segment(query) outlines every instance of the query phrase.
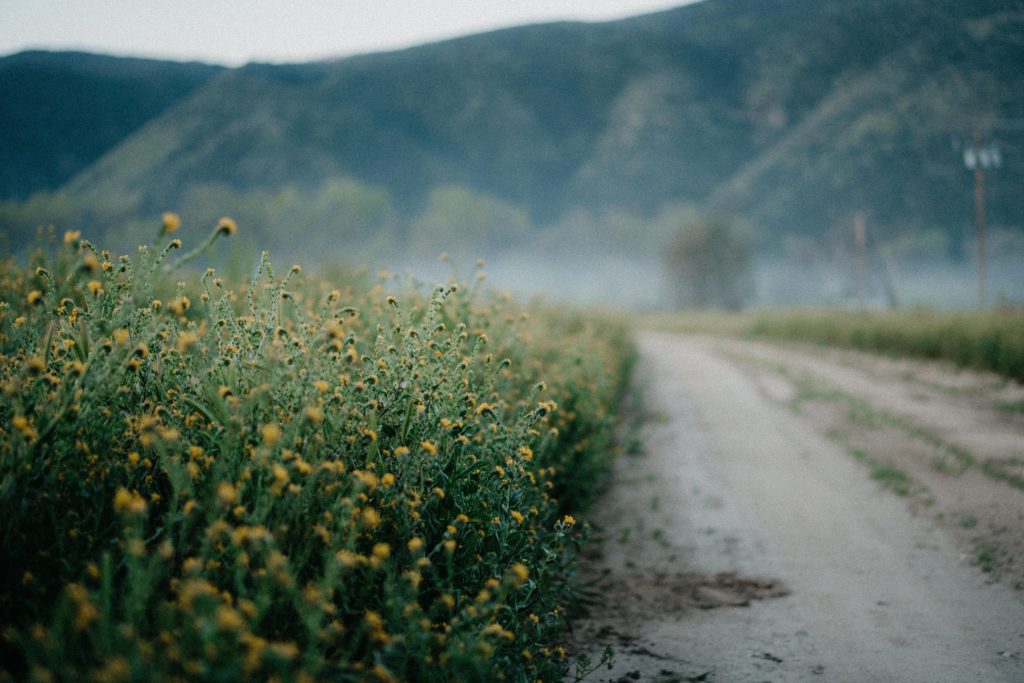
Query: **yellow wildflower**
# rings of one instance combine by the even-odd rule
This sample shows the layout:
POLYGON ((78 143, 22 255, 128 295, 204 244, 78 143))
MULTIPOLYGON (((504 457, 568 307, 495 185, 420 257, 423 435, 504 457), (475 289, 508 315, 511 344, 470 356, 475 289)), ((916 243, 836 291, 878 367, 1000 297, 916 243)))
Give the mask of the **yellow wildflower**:
POLYGON ((36 431, 32 426, 28 419, 21 415, 13 417, 10 424, 28 440, 34 439, 37 435, 36 431))
POLYGON ((483 629, 483 635, 494 635, 507 640, 514 640, 514 634, 496 623, 492 623, 483 629))
POLYGON ((278 657, 289 661, 295 659, 299 654, 299 649, 295 643, 289 642, 277 642, 269 644, 269 651, 278 657))
POLYGON ((282 429, 276 424, 270 423, 264 425, 261 429, 261 435, 263 442, 270 446, 275 445, 280 439, 282 435, 282 429))
POLYGON ((217 487, 217 491, 216 491, 218 502, 225 507, 232 505, 237 501, 238 497, 237 492, 232 484, 228 482, 220 482, 217 487))
POLYGON ((379 484, 379 479, 374 473, 362 470, 356 470, 352 472, 353 479, 354 478, 361 484, 371 490, 376 489, 379 484))
POLYGON ((236 222, 229 217, 224 217, 220 218, 216 226, 216 230, 229 236, 236 234, 238 228, 236 222))
POLYGON ((362 518, 365 525, 370 528, 376 528, 381 522, 381 518, 379 512, 373 508, 366 508, 362 513, 362 518))
POLYGON ((171 300, 168 304, 169 309, 177 315, 180 315, 191 308, 191 302, 188 296, 179 296, 171 300))
POLYGON ((176 342, 176 348, 178 352, 184 354, 194 345, 199 341, 198 335, 190 331, 185 331, 180 334, 176 342))
MULTIPOLYGON (((521 585, 529 579, 529 570, 523 563, 516 563, 510 566, 506 578, 512 585, 517 586, 521 585)), ((533 615, 530 617, 536 622, 533 615)))
POLYGON ((357 554, 347 550, 342 550, 335 554, 336 558, 343 567, 350 568, 358 566, 363 558, 357 554))
POLYGON ((162 215, 162 232, 165 234, 170 234, 175 232, 181 227, 181 220, 177 213, 169 212, 164 212, 162 215))
POLYGON ((136 491, 129 491, 123 487, 118 489, 115 495, 113 503, 116 512, 132 515, 140 515, 146 512, 147 506, 145 499, 136 491))
POLYGON ((217 609, 216 616, 218 627, 223 630, 232 631, 240 630, 244 625, 244 620, 241 614, 235 609, 227 605, 220 605, 217 609))

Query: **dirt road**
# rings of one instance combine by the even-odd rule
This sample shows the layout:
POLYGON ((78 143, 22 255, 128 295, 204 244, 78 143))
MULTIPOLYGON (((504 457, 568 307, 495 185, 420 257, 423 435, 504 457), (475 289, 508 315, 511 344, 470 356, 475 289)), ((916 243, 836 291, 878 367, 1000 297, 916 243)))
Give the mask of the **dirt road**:
POLYGON ((588 617, 575 623, 575 642, 595 659, 607 644, 617 651, 614 669, 596 671, 591 680, 734 681, 1024 681, 1024 414, 998 408, 1022 400, 1022 390, 989 377, 960 373, 936 365, 879 359, 868 355, 646 332, 638 338, 641 355, 637 379, 643 401, 638 453, 621 457, 613 486, 594 514, 605 538, 597 555, 584 564, 598 597, 588 617))

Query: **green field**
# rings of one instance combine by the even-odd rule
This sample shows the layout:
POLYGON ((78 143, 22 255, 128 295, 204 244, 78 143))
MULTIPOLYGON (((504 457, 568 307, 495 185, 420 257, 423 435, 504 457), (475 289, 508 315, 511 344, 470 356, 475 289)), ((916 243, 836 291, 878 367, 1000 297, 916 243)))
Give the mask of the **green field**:
POLYGON ((1024 309, 1017 307, 1002 307, 990 310, 964 311, 946 311, 927 309, 903 309, 883 311, 823 308, 761 310, 736 314, 709 311, 651 315, 640 318, 638 324, 652 328, 686 332, 701 332, 800 341, 894 355, 947 361, 962 367, 994 372, 1008 378, 1024 381, 1024 309))
MULTIPOLYGON (((587 529, 575 517, 592 496, 611 459, 614 410, 624 384, 632 351, 624 324, 568 310, 525 306, 486 290, 479 280, 430 288, 397 282, 393 276, 308 275, 296 266, 280 271, 264 256, 250 282, 223 282, 217 273, 188 270, 169 214, 155 243, 130 256, 109 255, 70 231, 22 264, 9 259, 0 268, 0 544, 0 617, 4 625, 0 679, 127 681, 170 680, 559 680, 570 667, 562 642, 567 608, 573 603, 573 556, 587 529)), ((225 218, 200 249, 232 235, 235 223, 225 218)))
POLYGON ((752 335, 784 339, 793 339, 883 353, 948 361, 962 367, 990 371, 1019 380, 1024 380, 1024 308, 1001 308, 982 311, 941 311, 922 309, 879 311, 847 311, 815 309, 782 311, 756 315, 748 330, 752 335))

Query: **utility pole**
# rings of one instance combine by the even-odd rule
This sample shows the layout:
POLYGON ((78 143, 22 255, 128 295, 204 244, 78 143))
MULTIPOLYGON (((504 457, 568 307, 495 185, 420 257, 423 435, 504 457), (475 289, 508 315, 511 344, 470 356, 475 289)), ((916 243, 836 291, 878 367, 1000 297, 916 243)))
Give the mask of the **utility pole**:
POLYGON ((978 276, 978 308, 986 308, 986 266, 985 243, 985 170, 989 168, 999 168, 1001 164, 1001 154, 999 148, 993 143, 983 146, 980 126, 976 123, 973 127, 972 144, 965 149, 963 155, 965 167, 973 171, 975 180, 975 189, 974 193, 975 203, 978 276))
MULTIPOLYGON (((984 181, 984 166, 979 160, 974 164, 975 188, 976 231, 978 274, 978 307, 984 309, 986 305, 986 280, 985 257, 985 204, 984 181)), ((981 136, 979 127, 975 126, 973 132, 973 149, 978 150, 977 156, 980 157, 981 143, 981 136)))
POLYGON ((866 222, 864 211, 857 211, 854 215, 854 234, 856 254, 857 282, 858 288, 859 304, 862 309, 866 304, 866 222))

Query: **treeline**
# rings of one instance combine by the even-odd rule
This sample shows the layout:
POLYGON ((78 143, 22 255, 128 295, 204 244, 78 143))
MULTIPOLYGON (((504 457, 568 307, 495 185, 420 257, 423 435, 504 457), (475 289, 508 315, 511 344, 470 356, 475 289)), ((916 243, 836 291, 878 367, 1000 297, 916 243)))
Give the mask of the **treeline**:
POLYGON ((180 206, 154 208, 140 190, 83 199, 64 192, 39 192, 24 201, 0 202, 0 232, 7 242, 1 245, 8 252, 21 252, 35 243, 40 227, 84 230, 123 250, 145 239, 163 210, 177 210, 182 218, 182 235, 199 236, 227 212, 245 227, 250 244, 258 244, 281 257, 313 261, 340 260, 351 264, 371 262, 399 263, 432 260, 443 252, 464 262, 512 251, 535 250, 539 253, 613 252, 634 255, 657 255, 678 226, 698 215, 689 205, 668 205, 652 218, 621 210, 592 211, 580 206, 547 223, 536 221, 524 207, 463 185, 451 184, 434 187, 416 208, 404 208, 389 190, 346 177, 333 177, 314 187, 288 186, 280 188, 242 190, 220 183, 193 183, 183 191, 180 206))

